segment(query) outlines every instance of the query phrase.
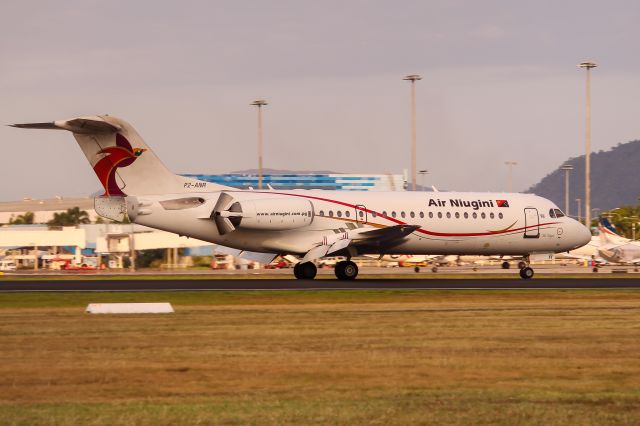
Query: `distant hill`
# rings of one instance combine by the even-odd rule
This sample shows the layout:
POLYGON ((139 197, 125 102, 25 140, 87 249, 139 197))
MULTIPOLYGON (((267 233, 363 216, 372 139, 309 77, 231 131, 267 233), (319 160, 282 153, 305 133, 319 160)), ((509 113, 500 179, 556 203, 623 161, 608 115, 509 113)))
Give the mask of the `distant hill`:
MULTIPOLYGON (((591 207, 607 210, 623 205, 636 205, 640 196, 640 139, 620 144, 608 151, 602 151, 591 154, 591 207)), ((559 168, 564 164, 571 164, 574 168, 570 173, 570 214, 574 216, 577 212, 576 198, 581 198, 584 209, 584 188, 585 160, 584 156, 572 158, 558 165, 558 169, 544 177, 540 182, 534 185, 524 192, 534 193, 554 201, 559 206, 564 209, 564 172, 559 168)))

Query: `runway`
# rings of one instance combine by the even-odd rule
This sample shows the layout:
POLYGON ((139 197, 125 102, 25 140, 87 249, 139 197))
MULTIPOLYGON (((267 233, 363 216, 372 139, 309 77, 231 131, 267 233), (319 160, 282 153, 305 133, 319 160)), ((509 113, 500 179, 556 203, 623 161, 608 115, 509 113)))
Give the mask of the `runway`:
POLYGON ((101 291, 239 291, 262 290, 266 291, 285 290, 454 290, 500 290, 511 289, 515 290, 528 289, 604 289, 617 288, 640 289, 640 278, 583 278, 539 279, 526 280, 518 279, 363 279, 352 281, 342 281, 325 279, 319 280, 271 279, 218 279, 148 279, 99 280, 93 279, 81 280, 16 280, 4 279, 0 280, 0 292, 36 292, 43 291, 66 292, 101 291))

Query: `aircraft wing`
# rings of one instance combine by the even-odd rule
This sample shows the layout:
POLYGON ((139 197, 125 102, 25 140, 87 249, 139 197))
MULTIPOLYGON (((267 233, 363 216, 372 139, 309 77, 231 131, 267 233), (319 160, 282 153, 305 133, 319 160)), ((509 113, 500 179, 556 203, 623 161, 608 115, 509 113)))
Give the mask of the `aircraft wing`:
POLYGON ((344 250, 351 246, 355 247, 362 246, 374 246, 379 247, 387 245, 391 246, 419 228, 419 225, 398 225, 389 227, 377 229, 360 228, 360 229, 346 232, 333 239, 323 238, 323 241, 308 251, 301 261, 301 263, 312 261, 344 250))
POLYGON ((261 263, 266 264, 271 263, 278 255, 273 253, 268 253, 254 252, 236 249, 220 245, 214 245, 213 250, 218 253, 230 255, 244 259, 261 263))

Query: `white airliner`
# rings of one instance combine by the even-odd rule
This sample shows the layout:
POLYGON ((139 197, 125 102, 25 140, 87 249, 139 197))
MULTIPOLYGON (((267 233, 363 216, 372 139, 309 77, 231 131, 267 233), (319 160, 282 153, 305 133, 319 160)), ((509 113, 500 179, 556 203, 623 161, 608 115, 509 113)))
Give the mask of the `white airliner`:
POLYGON ((306 190, 281 191, 271 190, 240 190, 173 174, 163 165, 130 124, 120 119, 106 115, 83 117, 44 123, 15 124, 14 127, 41 129, 64 129, 72 132, 105 189, 104 195, 95 199, 96 213, 111 219, 122 220, 125 214, 135 223, 211 242, 228 248, 228 253, 267 263, 278 255, 293 254, 301 258, 294 268, 296 279, 313 279, 317 271, 314 261, 325 256, 345 256, 348 260, 336 264, 335 273, 340 280, 355 279, 359 270, 350 257, 362 254, 497 255, 522 256, 526 263, 520 271, 521 278, 529 279, 535 274, 529 265, 530 255, 556 253, 574 249, 590 242, 591 234, 582 224, 564 215, 554 203, 538 196, 525 194, 450 192, 385 192, 306 190))
POLYGON ((640 242, 623 237, 617 234, 615 227, 610 223, 608 219, 603 217, 599 222, 599 230, 600 244, 598 248, 598 252, 599 256, 608 262, 620 264, 637 265, 640 261, 640 242))

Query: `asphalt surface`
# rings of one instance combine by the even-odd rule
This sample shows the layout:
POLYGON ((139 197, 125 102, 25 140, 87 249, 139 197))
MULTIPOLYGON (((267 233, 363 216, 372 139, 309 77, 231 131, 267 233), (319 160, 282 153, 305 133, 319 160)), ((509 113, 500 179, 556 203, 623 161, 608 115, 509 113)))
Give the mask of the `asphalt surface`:
POLYGON ((396 290, 400 289, 417 290, 444 289, 468 289, 489 290, 512 289, 596 289, 619 288, 640 288, 640 278, 586 278, 534 279, 530 280, 514 279, 368 279, 360 279, 353 281, 323 280, 265 279, 219 279, 189 279, 132 280, 22 280, 0 279, 0 292, 67 291, 203 291, 230 290, 380 290, 396 290))

